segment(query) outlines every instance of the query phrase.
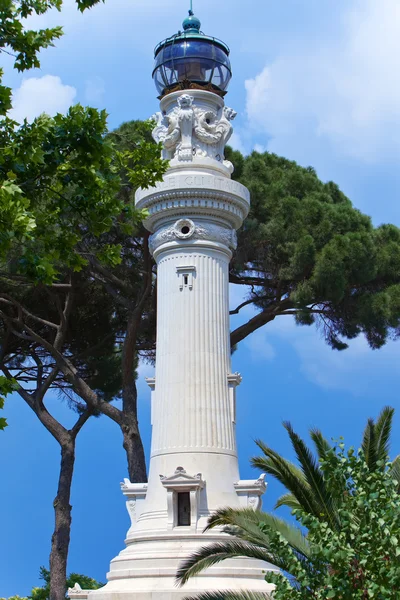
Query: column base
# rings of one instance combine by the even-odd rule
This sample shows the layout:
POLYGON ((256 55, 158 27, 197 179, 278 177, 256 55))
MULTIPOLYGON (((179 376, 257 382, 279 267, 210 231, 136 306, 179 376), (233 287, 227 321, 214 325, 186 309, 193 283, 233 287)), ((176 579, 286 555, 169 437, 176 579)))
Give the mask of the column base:
POLYGON ((202 546, 211 543, 226 541, 227 536, 223 534, 187 534, 173 540, 174 536, 130 543, 112 562, 106 586, 98 590, 86 591, 75 587, 69 590, 68 596, 72 600, 120 600, 124 599, 147 600, 178 600, 207 591, 224 590, 251 590, 269 594, 273 589, 273 585, 265 583, 264 574, 265 570, 279 571, 276 567, 256 560, 241 558, 226 560, 193 578, 181 588, 177 587, 175 576, 178 568, 182 561, 202 546))

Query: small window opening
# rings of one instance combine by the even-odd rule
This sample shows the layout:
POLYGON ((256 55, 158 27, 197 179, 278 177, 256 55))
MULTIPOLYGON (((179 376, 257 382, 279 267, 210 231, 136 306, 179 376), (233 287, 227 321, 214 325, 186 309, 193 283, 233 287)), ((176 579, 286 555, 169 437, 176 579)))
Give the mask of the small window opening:
POLYGON ((190 228, 187 226, 183 226, 181 230, 181 233, 185 235, 189 233, 190 232, 190 228))
POLYGON ((190 492, 179 492, 177 495, 177 511, 178 515, 177 524, 179 526, 191 526, 190 507, 190 492))
POLYGON ((188 284, 188 275, 184 275, 183 278, 184 276, 184 285, 187 286, 188 284))

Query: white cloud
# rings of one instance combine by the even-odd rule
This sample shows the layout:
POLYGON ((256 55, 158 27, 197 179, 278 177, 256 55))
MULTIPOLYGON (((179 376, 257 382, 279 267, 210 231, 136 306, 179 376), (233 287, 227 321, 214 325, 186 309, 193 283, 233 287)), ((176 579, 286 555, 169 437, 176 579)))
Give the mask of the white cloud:
POLYGON ((263 328, 258 330, 251 335, 245 339, 244 344, 250 352, 251 359, 255 361, 263 361, 267 360, 270 361, 274 359, 276 355, 273 345, 268 341, 268 329, 263 328))
POLYGON ((398 161, 400 156, 400 72, 397 65, 400 52, 400 3, 396 0, 352 0, 336 27, 334 35, 318 38, 307 36, 297 41, 297 45, 268 65, 254 78, 246 81, 247 99, 247 116, 254 130, 262 130, 273 137, 269 147, 273 151, 290 153, 298 158, 302 147, 314 144, 314 151, 323 139, 328 139, 336 152, 372 162, 391 158, 398 161))
POLYGON ((86 103, 92 106, 97 106, 103 102, 104 95, 105 91, 105 84, 104 80, 100 77, 97 76, 90 79, 85 82, 85 90, 84 94, 85 102, 86 103))
MULTIPOLYGON (((239 344, 239 349, 243 346, 250 355, 251 361, 264 361, 280 360, 290 346, 299 358, 299 369, 309 381, 321 388, 331 390, 343 390, 351 393, 356 397, 368 396, 369 392, 375 394, 382 389, 381 381, 390 381, 391 389, 398 380, 397 390, 400 384, 400 372, 398 368, 400 361, 400 342, 390 341, 380 350, 372 350, 363 335, 349 342, 349 348, 343 351, 334 350, 329 347, 315 326, 298 326, 292 316, 279 316, 272 322, 256 331, 239 344)), ((247 305, 239 314, 231 317, 231 330, 245 323, 259 312, 251 305, 247 305)), ((239 305, 247 295, 240 285, 230 285, 231 308, 239 305)), ((386 401, 382 396, 382 404, 386 401)))
POLYGON ((234 150, 238 150, 239 151, 243 154, 245 154, 245 148, 242 140, 240 135, 238 131, 234 131, 228 143, 234 150))
POLYGON ((64 85, 59 76, 46 75, 39 78, 34 77, 23 79, 20 87, 13 91, 13 108, 10 112, 10 117, 18 122, 22 122, 26 118, 29 122, 41 114, 46 113, 53 117, 57 113, 64 113, 72 104, 76 95, 76 90, 73 86, 64 85))
POLYGON ((254 146, 254 151, 260 153, 264 153, 265 151, 266 153, 267 147, 258 143, 257 142, 254 146))
POLYGON ((141 360, 138 367, 137 371, 138 375, 138 380, 144 380, 149 377, 154 377, 154 374, 155 370, 154 366, 142 360, 141 360))
MULTIPOLYGON (((269 342, 273 345, 279 339, 290 344, 295 350, 301 362, 300 368, 309 381, 325 389, 344 390, 351 392, 356 397, 366 396, 372 389, 374 394, 383 380, 389 380, 393 382, 396 377, 400 380, 398 366, 400 359, 400 343, 389 341, 381 350, 371 350, 365 338, 361 336, 349 342, 349 349, 342 351, 332 350, 325 342, 315 327, 297 326, 292 317, 279 317, 266 328, 269 342)), ((383 396, 382 402, 386 401, 383 396)))

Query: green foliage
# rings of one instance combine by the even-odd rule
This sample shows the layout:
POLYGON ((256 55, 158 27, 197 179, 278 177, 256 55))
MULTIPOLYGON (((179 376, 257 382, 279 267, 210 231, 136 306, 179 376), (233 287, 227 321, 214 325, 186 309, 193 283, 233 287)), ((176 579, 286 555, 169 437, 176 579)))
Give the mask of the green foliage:
POLYGON ((295 513, 299 524, 308 530, 307 540, 310 547, 310 554, 307 563, 301 560, 280 534, 271 536, 272 550, 287 563, 288 579, 282 574, 266 574, 266 580, 276 585, 274 596, 277 600, 298 600, 338 598, 349 600, 367 599, 382 600, 396 600, 400 595, 400 497, 397 491, 398 482, 393 479, 389 466, 381 463, 380 468, 371 472, 362 450, 355 452, 351 447, 347 453, 341 443, 326 453, 325 459, 321 461, 321 468, 330 491, 338 507, 338 514, 341 524, 340 531, 331 528, 328 523, 299 509, 295 513))
MULTIPOLYGON (((120 397, 122 381, 121 373, 122 349, 128 320, 143 297, 143 273, 153 267, 151 261, 146 267, 147 235, 139 221, 142 215, 136 212, 134 206, 134 193, 139 183, 143 186, 154 183, 165 167, 165 162, 160 159, 159 149, 151 140, 151 123, 133 121, 100 138, 100 142, 109 145, 115 155, 130 158, 117 163, 114 176, 118 183, 116 190, 104 200, 116 215, 106 226, 110 228, 101 232, 101 208, 88 191, 89 181, 85 186, 80 199, 74 193, 72 178, 82 177, 75 171, 66 185, 61 174, 60 188, 66 200, 56 198, 54 202, 54 235, 50 210, 44 213, 32 236, 8 252, 7 270, 0 271, 2 286, 0 297, 0 342, 7 342, 4 354, 4 363, 10 371, 23 366, 24 387, 28 378, 37 385, 37 360, 42 361, 44 377, 51 371, 45 366, 53 361, 51 352, 45 344, 38 346, 38 340, 10 335, 9 329, 23 326, 18 317, 18 306, 24 307, 23 319, 46 343, 53 344, 56 325, 60 319, 59 308, 64 305, 73 288, 73 301, 67 322, 64 318, 66 333, 60 350, 74 365, 79 375, 101 400, 109 401, 120 397), (84 215, 77 202, 85 202, 87 209, 84 215), (44 323, 54 323, 53 327, 40 326, 44 323), (32 365, 32 371, 25 371, 28 364, 32 365), (72 234, 74 222, 76 235, 72 234)), ((155 305, 151 287, 149 299, 143 307, 143 315, 137 333, 137 346, 146 348, 143 352, 152 355, 155 332, 155 305)), ((74 393, 68 381, 61 374, 53 384, 58 389, 63 389, 74 410, 83 411, 84 405, 74 393)), ((137 351, 129 368, 133 372, 136 366, 137 356, 137 351)), ((39 200, 32 190, 32 202, 39 200)))
MULTIPOLYGON (((40 579, 44 580, 44 585, 41 587, 33 587, 31 593, 27 598, 23 598, 16 596, 9 597, 8 599, 0 598, 0 600, 49 600, 50 588, 50 571, 42 566, 40 569, 40 579)), ((104 584, 97 581, 87 576, 75 573, 71 573, 66 580, 66 594, 68 588, 72 588, 77 582, 81 587, 82 589, 91 590, 100 589, 104 584)))
MULTIPOLYGON (((58 278, 63 267, 78 272, 87 264, 87 248, 82 248, 82 242, 89 236, 99 237, 120 221, 124 227, 133 227, 144 216, 137 212, 131 199, 127 203, 118 193, 121 188, 121 169, 134 187, 153 185, 165 171, 166 163, 160 159, 160 148, 141 137, 129 149, 117 150, 111 138, 107 136, 107 113, 78 105, 71 107, 66 115, 56 115, 53 119, 43 114, 31 123, 24 122, 20 127, 6 115, 11 107, 10 89, 0 85, 0 136, 1 151, 0 164, 0 265, 10 266, 13 273, 26 276, 35 282, 50 283, 58 278)), ((14 66, 18 71, 40 66, 39 51, 51 45, 63 33, 59 27, 37 31, 25 29, 21 19, 33 14, 41 15, 51 8, 61 9, 62 0, 23 0, 16 2, 5 0, 0 7, 0 50, 17 53, 14 66)), ((120 246, 108 243, 98 254, 99 259, 107 264, 116 264, 119 259, 120 246)), ((82 11, 96 4, 99 0, 77 1, 78 8, 82 11)), ((142 132, 149 131, 151 124, 142 124, 142 132)))
MULTIPOLYGON (((391 465, 379 460, 373 470, 361 448, 357 453, 351 447, 347 453, 342 441, 338 445, 325 449, 320 468, 329 495, 335 505, 339 527, 332 527, 329 521, 300 508, 295 510, 298 528, 276 520, 270 515, 245 509, 220 509, 209 521, 209 527, 222 526, 225 533, 233 539, 203 547, 182 564, 178 573, 178 581, 182 584, 205 569, 227 559, 241 556, 262 560, 282 570, 266 570, 265 581, 275 585, 274 600, 326 600, 330 598, 345 600, 397 600, 400 592, 400 496, 397 491, 399 483, 394 477, 391 465)), ((267 600, 268 594, 244 592, 217 591, 199 595, 196 600, 267 600)))
MULTIPOLYGON (((139 242, 131 243, 132 237, 139 231, 143 213, 135 209, 133 192, 138 186, 147 187, 160 179, 168 164, 160 158, 160 148, 151 141, 151 122, 128 124, 118 132, 108 133, 106 112, 77 105, 70 108, 66 115, 40 116, 31 123, 24 122, 20 126, 6 116, 11 104, 10 90, 0 85, 0 96, 4 118, 0 120, 0 140, 2 151, 0 158, 0 344, 8 373, 18 367, 26 369, 35 352, 34 364, 44 360, 40 368, 44 376, 50 373, 47 350, 29 342, 26 333, 22 337, 18 332, 25 317, 30 327, 40 322, 43 326, 34 332, 51 344, 61 320, 66 338, 66 321, 65 304, 74 286, 73 321, 67 337, 67 348, 80 352, 77 361, 89 385, 99 386, 100 398, 109 400, 117 395, 120 388, 120 356, 115 337, 123 338, 128 301, 123 316, 121 309, 110 304, 110 294, 98 284, 100 278, 104 284, 104 273, 93 274, 94 265, 100 272, 103 266, 113 271, 120 264, 133 302, 141 292, 138 285, 143 277, 134 270, 139 264, 138 249, 143 250, 139 242), (76 328, 77 340, 72 335, 75 324, 88 327, 88 331, 76 328), (88 356, 90 344, 97 348, 88 356), (105 306, 104 316, 99 316, 101 306, 105 306), (103 331, 105 341, 98 343, 103 331)), ((38 51, 50 45, 62 33, 59 28, 37 32, 24 29, 20 19, 33 13, 40 15, 50 8, 61 8, 61 0, 29 0, 3 3, 1 8, 3 33, 0 49, 21 53, 14 67, 24 70, 39 65, 38 51), (6 31, 14 31, 12 38, 6 36, 6 31)), ((97 1, 77 2, 79 10, 93 6, 97 1)), ((40 387, 36 372, 33 381, 40 387)), ((58 379, 54 386, 64 387, 58 379)), ((73 401, 79 410, 83 406, 73 401)), ((64 389, 69 389, 69 384, 65 382, 64 389)))
MULTIPOLYGON (((10 394, 17 389, 18 385, 15 379, 9 379, 5 377, 0 375, 0 410, 4 408, 4 404, 5 402, 6 396, 10 394)), ((4 430, 7 426, 7 421, 4 417, 0 417, 0 430, 4 430)))
MULTIPOLYGON (((13 272, 29 277, 32 281, 50 283, 57 278, 62 267, 78 272, 87 264, 87 239, 91 236, 97 239, 118 223, 128 224, 132 228, 143 216, 134 210, 133 201, 127 202, 118 194, 121 187, 120 169, 124 167, 133 186, 147 186, 162 176, 164 168, 157 146, 139 142, 131 151, 118 152, 107 136, 106 112, 78 105, 70 108, 67 114, 51 118, 43 115, 30 124, 26 123, 19 128, 2 131, 5 150, 0 157, 0 177, 3 181, 0 191, 0 258, 12 265, 13 272)), ((114 264, 119 261, 120 245, 108 243, 98 254, 98 258, 108 264, 114 264)))
MULTIPOLYGON (((33 588, 31 594, 27 600, 49 600, 50 588, 50 571, 43 567, 40 567, 40 577, 44 582, 44 587, 37 587, 33 588)), ((66 580, 66 593, 68 588, 72 588, 77 582, 83 589, 92 590, 98 589, 104 585, 87 576, 74 573, 71 573, 66 580)))
MULTIPOLYGON (((255 152, 244 159, 239 153, 228 150, 227 157, 234 162, 236 169, 233 176, 249 188, 251 196, 251 210, 238 237, 238 249, 231 267, 231 280, 236 283, 253 286, 249 296, 255 306, 269 319, 261 320, 259 326, 281 314, 294 314, 299 325, 317 324, 329 345, 336 349, 347 348, 346 340, 364 334, 371 348, 379 348, 392 336, 398 335, 400 328, 400 230, 391 224, 374 228, 369 217, 354 208, 349 200, 333 182, 322 183, 312 168, 304 168, 289 160, 269 153, 260 154, 255 152)), ((232 340, 235 344, 255 329, 242 328, 232 340)))
MULTIPOLYGON (((62 28, 58 27, 36 31, 25 29, 22 20, 33 14, 41 15, 53 7, 60 11, 62 4, 62 0, 21 0, 17 1, 7 0, 2 0, 0 10, 0 50, 7 52, 9 48, 13 53, 16 53, 14 67, 19 71, 40 67, 38 56, 40 50, 53 45, 54 40, 60 38, 62 34, 62 28)), ((3 116, 5 112, 0 113, 3 116)))

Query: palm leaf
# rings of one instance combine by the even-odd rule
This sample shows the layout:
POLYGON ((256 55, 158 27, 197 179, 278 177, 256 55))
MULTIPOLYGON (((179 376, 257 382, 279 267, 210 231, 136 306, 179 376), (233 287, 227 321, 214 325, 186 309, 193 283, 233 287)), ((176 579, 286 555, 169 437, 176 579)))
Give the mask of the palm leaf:
POLYGON ((363 434, 362 449, 364 453, 366 461, 370 470, 374 470, 376 466, 377 458, 376 435, 375 428, 375 424, 372 418, 369 418, 363 434))
POLYGON ((269 550, 269 536, 265 529, 269 529, 271 533, 280 533, 297 553, 307 557, 309 556, 309 545, 301 529, 284 520, 263 511, 255 511, 251 508, 237 509, 228 507, 217 510, 209 519, 205 531, 221 525, 224 527, 223 531, 233 536, 237 536, 250 543, 259 545, 269 550))
POLYGON ((255 441, 266 457, 253 457, 251 460, 251 465, 273 476, 285 486, 297 499, 302 508, 309 513, 315 515, 320 512, 318 504, 316 503, 311 489, 305 478, 304 474, 300 469, 267 446, 260 440, 255 441))
POLYGON ((266 593, 251 591, 242 591, 220 590, 222 591, 206 592, 193 597, 187 597, 183 600, 271 600, 272 598, 271 594, 266 593))
POLYGON ((394 408, 387 406, 382 409, 382 410, 377 419, 375 425, 375 431, 377 455, 378 460, 387 461, 389 457, 390 447, 390 438, 394 413, 394 408))
POLYGON ((287 493, 287 494, 282 495, 277 501, 274 508, 276 509, 282 506, 286 506, 290 508, 292 510, 297 510, 302 508, 296 497, 292 494, 291 493, 287 493))
POLYGON ((332 448, 331 444, 327 440, 322 434, 320 430, 312 428, 310 431, 310 436, 316 448, 319 459, 324 459, 326 455, 332 448))
POLYGON ((197 575, 206 569, 227 559, 241 557, 245 557, 263 561, 271 564, 280 569, 287 571, 289 567, 288 563, 282 558, 258 546, 239 540, 227 540, 227 541, 207 545, 202 547, 182 562, 177 571, 176 580, 180 586, 184 585, 190 578, 197 575))
POLYGON ((332 496, 326 486, 324 476, 312 453, 301 438, 294 431, 289 422, 284 422, 284 426, 288 432, 290 438, 305 477, 312 491, 314 502, 317 506, 317 513, 312 513, 318 518, 322 517, 329 522, 332 527, 336 529, 338 525, 337 518, 337 513, 335 509, 332 496))

